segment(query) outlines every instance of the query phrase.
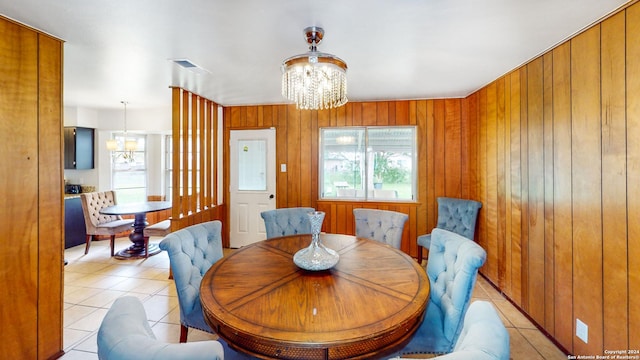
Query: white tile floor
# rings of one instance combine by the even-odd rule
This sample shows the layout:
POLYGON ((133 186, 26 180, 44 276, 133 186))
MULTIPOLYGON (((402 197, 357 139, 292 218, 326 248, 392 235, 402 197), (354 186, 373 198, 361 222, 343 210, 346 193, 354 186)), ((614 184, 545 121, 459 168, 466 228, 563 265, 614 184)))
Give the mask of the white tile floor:
MULTIPOLYGON (((177 343, 180 331, 178 301, 173 281, 168 279, 169 259, 164 251, 147 259, 131 260, 118 260, 110 257, 109 241, 93 241, 89 254, 84 255, 84 244, 65 250, 65 258, 69 264, 65 266, 64 307, 64 347, 65 355, 60 359, 98 359, 96 341, 97 331, 105 314, 116 298, 127 295, 139 297, 144 305, 149 322, 157 338, 164 341, 177 343)), ((190 330, 188 341, 197 341, 215 339, 214 335, 196 330, 190 330)), ((116 249, 121 249, 130 245, 128 238, 117 238, 116 249)), ((150 239, 157 242, 159 237, 150 239)))
MULTIPOLYGON (((118 260, 110 257, 109 241, 93 241, 89 254, 84 255, 84 244, 65 250, 65 258, 69 264, 65 266, 64 307, 64 355, 61 360, 98 360, 96 340, 97 331, 105 314, 115 299, 125 295, 136 296, 143 302, 150 324, 157 338, 167 342, 178 343, 180 329, 178 301, 173 280, 168 280, 169 262, 168 255, 164 252, 146 259, 132 260, 118 260)), ((489 300, 495 305, 510 334, 512 359, 566 359, 567 357, 551 342, 524 316, 508 301, 503 297, 483 278, 479 276, 474 293, 474 299, 489 300)), ((196 341, 215 339, 215 335, 191 329, 187 340, 196 341)), ((116 249, 125 248, 131 244, 128 238, 117 238, 116 249)), ((151 242, 157 242, 160 238, 152 238, 151 242)))

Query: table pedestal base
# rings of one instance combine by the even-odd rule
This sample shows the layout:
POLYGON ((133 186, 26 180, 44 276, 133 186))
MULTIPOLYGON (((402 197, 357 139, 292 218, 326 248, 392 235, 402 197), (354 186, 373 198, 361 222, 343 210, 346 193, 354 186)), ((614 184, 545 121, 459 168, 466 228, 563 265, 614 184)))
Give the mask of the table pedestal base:
POLYGON ((148 256, 145 246, 144 228, 147 226, 146 213, 136 213, 132 231, 129 236, 130 241, 134 244, 128 248, 120 251, 114 255, 115 258, 123 260, 144 258, 158 254, 161 250, 157 244, 148 243, 148 256))
MULTIPOLYGON (((146 252, 144 248, 145 247, 139 248, 135 245, 133 245, 128 248, 118 252, 113 256, 117 259, 125 260, 130 259, 138 259, 147 257, 146 252)), ((152 256, 157 254, 162 251, 157 244, 153 244, 149 243, 148 256, 152 256)))

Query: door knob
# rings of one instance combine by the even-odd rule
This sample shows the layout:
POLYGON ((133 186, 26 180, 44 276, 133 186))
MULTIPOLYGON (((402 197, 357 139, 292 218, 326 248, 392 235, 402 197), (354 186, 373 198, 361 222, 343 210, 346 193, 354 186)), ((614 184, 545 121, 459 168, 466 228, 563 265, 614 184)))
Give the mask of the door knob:
POLYGON ((269 197, 269 199, 273 199, 274 198, 274 194, 270 194, 269 197))

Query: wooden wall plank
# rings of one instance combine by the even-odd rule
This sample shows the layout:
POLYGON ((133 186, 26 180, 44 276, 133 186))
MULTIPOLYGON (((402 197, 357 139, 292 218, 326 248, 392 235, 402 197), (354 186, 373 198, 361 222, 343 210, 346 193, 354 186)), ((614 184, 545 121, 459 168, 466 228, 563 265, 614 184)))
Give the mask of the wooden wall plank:
POLYGON ((8 358, 37 358, 37 302, 38 298, 37 281, 38 216, 36 211, 38 204, 38 123, 37 112, 38 94, 37 33, 0 18, 0 49, 1 57, 0 76, 4 84, 0 89, 0 113, 3 119, 0 123, 0 143, 2 147, 2 154, 7 154, 2 166, 3 174, 13 174, 17 176, 3 176, 2 189, 3 205, 0 209, 0 221, 5 239, 21 239, 7 246, 0 247, 0 258, 3 262, 0 280, 6 289, 11 289, 11 296, 2 297, 2 309, 20 309, 20 311, 0 311, 0 323, 12 325, 3 327, 3 338, 12 340, 0 343, 1 354, 8 358))
POLYGON ((258 107, 256 106, 249 106, 247 107, 246 108, 246 119, 245 124, 244 126, 248 128, 250 127, 254 127, 254 128, 259 126, 258 117, 258 112, 259 114, 258 107))
POLYGON ((521 285, 522 297, 520 301, 523 308, 528 311, 529 305, 529 285, 528 287, 529 279, 528 265, 529 259, 529 228, 528 224, 529 218, 529 188, 528 149, 528 70, 526 65, 520 69, 521 74, 520 79, 521 90, 520 113, 520 132, 521 149, 520 153, 521 189, 521 237, 520 241, 521 245, 520 253, 521 261, 521 285))
POLYGON ((374 102, 368 102, 366 103, 362 103, 362 124, 360 125, 367 126, 373 126, 377 125, 377 104, 374 102))
MULTIPOLYGON (((415 114, 417 126, 418 137, 423 139, 425 141, 418 141, 417 154, 418 158, 423 159, 427 159, 428 157, 426 136, 427 130, 427 102, 424 100, 416 101, 416 114, 415 114)), ((416 229, 418 234, 427 234, 431 232, 431 228, 428 228, 428 206, 419 207, 416 215, 417 217, 417 222, 416 229)), ((428 199, 427 192, 428 185, 423 182, 421 187, 420 185, 417 190, 417 199, 415 199, 425 206, 428 199)), ((417 170, 417 179, 425 179, 428 183, 427 170, 427 166, 419 166, 417 170)))
POLYGON ((461 153, 462 149, 461 138, 461 102, 457 99, 446 99, 444 102, 444 140, 443 144, 445 151, 444 150, 445 182, 445 186, 444 195, 448 197, 461 198, 461 153))
POLYGON ((602 351, 603 318, 602 289, 602 231, 601 214, 602 210, 601 189, 601 152, 600 87, 600 27, 593 27, 571 40, 572 48, 571 60, 572 146, 573 233, 574 287, 574 316, 589 326, 589 341, 586 345, 582 340, 574 339, 574 351, 579 354, 595 354, 602 351))
POLYGON ((445 104, 444 100, 434 100, 434 136, 433 140, 434 144, 434 154, 433 152, 435 166, 433 176, 434 176, 435 194, 436 198, 441 196, 445 196, 446 165, 445 160, 445 110, 444 106, 445 104))
POLYGON ((301 110, 296 109, 295 105, 287 105, 287 152, 286 156, 287 172, 287 200, 286 207, 295 207, 302 206, 300 199, 302 187, 301 180, 301 153, 300 149, 301 141, 301 110))
POLYGON ((512 204, 511 200, 512 196, 511 189, 511 131, 512 97, 511 93, 512 89, 512 78, 513 74, 509 74, 505 77, 504 104, 505 108, 504 115, 504 158, 504 216, 504 253, 504 283, 501 287, 502 291, 509 297, 512 297, 512 289, 513 283, 511 254, 512 256, 512 204))
POLYGON ((395 124, 399 126, 415 124, 415 123, 410 121, 409 110, 409 104, 412 102, 406 101, 394 101, 395 107, 395 124))
POLYGON ((388 102, 376 102, 376 125, 391 125, 391 126, 395 125, 395 109, 393 106, 394 102, 388 102), (390 111, 389 108, 394 108, 394 111, 390 111), (393 118, 389 115, 392 113, 393 114, 393 118))
POLYGON ((486 148, 485 152, 486 162, 486 197, 481 210, 485 216, 485 225, 487 260, 484 266, 487 277, 497 284, 498 282, 498 265, 497 222, 494 220, 498 219, 497 206, 497 123, 497 86, 495 81, 487 86, 486 136, 485 140, 486 148))
MULTIPOLYGON (((288 170, 289 172, 288 155, 290 146, 288 141, 279 142, 276 140, 276 167, 277 165, 276 174, 277 174, 276 179, 276 207, 286 207, 289 202, 288 185, 289 177, 288 170), (281 164, 287 164, 287 172, 280 172, 279 169, 281 164)), ((289 135, 288 123, 289 121, 289 107, 286 105, 277 105, 274 110, 274 116, 276 131, 276 139, 282 139, 288 139, 289 135)))
POLYGON ((628 191, 627 195, 628 223, 627 247, 628 275, 628 293, 629 323, 628 341, 630 348, 640 343, 640 240, 640 205, 640 155, 640 105, 640 3, 637 3, 626 10, 626 97, 627 101, 626 108, 627 154, 627 177, 628 191))
MULTIPOLYGON (((341 106, 341 107, 331 110, 335 112, 336 122, 336 126, 347 126, 348 121, 347 112, 348 107, 350 110, 350 107, 345 106, 341 106)), ((313 113, 315 114, 317 112, 306 112, 310 115, 313 113)), ((349 104, 348 102, 347 105, 349 104)))
POLYGON ((363 104, 361 103, 353 103, 351 102, 347 104, 351 104, 352 116, 351 122, 350 126, 362 126, 363 124, 363 104))
POLYGON ((427 156, 424 160, 420 160, 421 163, 425 163, 427 174, 427 176, 423 182, 425 182, 427 196, 426 200, 427 222, 427 229, 430 230, 436 227, 437 211, 436 189, 435 182, 435 163, 436 150, 435 143, 435 108, 433 100, 427 100, 426 107, 426 134, 425 139, 427 151, 426 152, 427 156))
POLYGON ((543 97, 544 137, 543 141, 544 147, 543 151, 544 171, 544 308, 545 312, 543 325, 546 331, 550 334, 554 333, 555 320, 554 303, 555 296, 554 289, 554 239, 553 232, 554 228, 553 207, 553 200, 554 190, 553 186, 554 176, 553 148, 553 54, 550 52, 543 56, 543 97))
POLYGON ((527 148, 528 194, 527 207, 528 245, 527 266, 526 273, 528 273, 528 307, 529 313, 539 324, 544 324, 545 280, 545 269, 544 262, 545 258, 544 223, 544 156, 543 81, 543 69, 542 58, 538 58, 527 65, 527 148))
MULTIPOLYGON (((301 203, 305 204, 309 203, 314 209, 317 205, 317 198, 318 200, 320 178, 318 165, 319 163, 319 132, 311 129, 318 129, 318 116, 317 112, 312 112, 311 117, 310 126, 308 130, 309 136, 309 140, 310 170, 310 178, 308 181, 310 187, 305 190, 308 194, 304 195, 301 203)), ((351 112, 349 111, 347 121, 351 121, 350 116, 351 112)))
POLYGON ((478 110, 477 95, 473 94, 464 100, 462 106, 462 124, 461 128, 462 148, 462 164, 461 197, 468 199, 477 199, 477 150, 477 112, 478 110))
POLYGON ((625 73, 625 13, 623 12, 602 22, 601 58, 602 90, 602 171, 603 250, 603 275, 604 281, 603 297, 604 341, 603 345, 605 349, 629 349, 628 336, 628 328, 620 325, 628 323, 628 264, 626 256, 627 246, 627 220, 626 201, 627 195, 626 164, 625 73))
POLYGON ((572 252, 573 246, 573 225, 571 213, 572 207, 572 191, 571 172, 572 162, 571 151, 572 147, 571 92, 571 48, 570 43, 566 43, 553 50, 553 125, 554 141, 553 145, 554 169, 554 267, 554 294, 563 294, 554 298, 555 337, 557 341, 567 349, 572 349, 573 343, 573 262, 572 252))
POLYGON ((502 289, 505 285, 506 273, 506 262, 501 260, 506 257, 505 239, 506 223, 505 172, 505 77, 496 80, 496 85, 496 207, 497 221, 496 228, 497 256, 499 260, 497 263, 497 283, 502 289))
POLYGON ((63 156, 62 75, 62 58, 63 46, 60 41, 39 33, 38 38, 38 53, 39 59, 38 76, 38 164, 39 182, 38 205, 38 252, 44 256, 38 256, 38 322, 37 331, 38 345, 37 350, 39 359, 51 358, 62 353, 63 345, 63 266, 64 236, 63 232, 64 216, 64 201, 60 193, 63 186, 63 156))
MULTIPOLYGON (((478 215, 477 241, 486 251, 488 247, 487 232, 487 211, 486 209, 487 197, 487 125, 487 91, 486 87, 479 91, 479 96, 478 131, 478 167, 479 171, 478 180, 478 199, 483 205, 478 215)), ((487 276, 488 273, 484 265, 479 271, 487 276)))
MULTIPOLYGON (((312 132, 312 115, 315 116, 315 112, 305 111, 300 111, 299 128, 300 130, 298 136, 299 140, 298 151, 299 155, 300 171, 298 183, 300 184, 300 192, 298 204, 310 204, 314 205, 317 195, 312 189, 313 169, 317 169, 317 157, 313 158, 311 149, 317 149, 317 146, 312 148, 312 144, 317 137, 317 132, 312 132), (310 149, 306 151, 300 151, 300 149, 310 149)), ((344 115, 344 107, 342 107, 342 112, 344 115)))
POLYGON ((511 298, 517 305, 522 306, 522 217, 522 196, 521 149, 521 91, 522 87, 521 82, 522 71, 516 71, 511 74, 510 84, 511 86, 510 95, 511 99, 510 106, 510 157, 511 199, 510 198, 511 229, 509 230, 511 234, 511 252, 510 256, 511 266, 510 270, 512 279, 511 290, 512 295, 511 298))

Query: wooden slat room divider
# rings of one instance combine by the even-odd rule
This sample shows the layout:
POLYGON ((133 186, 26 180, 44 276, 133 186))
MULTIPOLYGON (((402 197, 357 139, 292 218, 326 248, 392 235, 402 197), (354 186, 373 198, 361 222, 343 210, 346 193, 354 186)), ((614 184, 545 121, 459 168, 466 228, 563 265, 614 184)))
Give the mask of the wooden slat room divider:
MULTIPOLYGON (((212 220, 220 220, 224 222, 224 204, 219 204, 217 175, 218 169, 218 104, 186 90, 173 86, 172 93, 172 161, 172 208, 171 212, 172 226, 172 231, 194 224, 212 220)), ((225 231, 223 231, 223 240, 228 243, 225 231)))

